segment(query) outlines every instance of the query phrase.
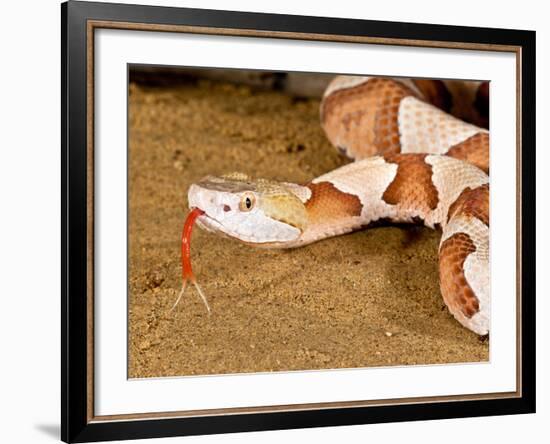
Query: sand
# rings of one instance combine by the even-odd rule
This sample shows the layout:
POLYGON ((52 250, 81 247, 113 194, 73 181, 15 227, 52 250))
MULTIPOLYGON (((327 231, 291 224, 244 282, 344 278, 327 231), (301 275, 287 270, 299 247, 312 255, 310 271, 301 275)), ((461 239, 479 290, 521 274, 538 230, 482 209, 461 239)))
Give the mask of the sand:
POLYGON ((296 250, 281 251, 257 249, 196 229, 192 241, 193 270, 209 299, 212 310, 210 317, 194 289, 189 290, 174 311, 169 312, 181 287, 180 234, 187 211, 187 188, 204 175, 238 171, 272 179, 304 182, 348 162, 327 142, 319 124, 317 99, 298 99, 273 91, 255 91, 247 87, 202 80, 173 86, 153 87, 131 83, 129 101, 129 378, 193 375, 468 362, 488 361, 490 344, 461 326, 446 310, 438 286, 437 247, 440 233, 425 228, 389 226, 371 229, 319 242, 296 250))

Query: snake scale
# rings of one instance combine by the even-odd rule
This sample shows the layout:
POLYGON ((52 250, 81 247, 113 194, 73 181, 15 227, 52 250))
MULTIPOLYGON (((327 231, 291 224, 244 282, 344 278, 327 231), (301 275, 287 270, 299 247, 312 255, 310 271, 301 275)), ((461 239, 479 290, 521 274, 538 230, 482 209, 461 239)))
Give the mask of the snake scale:
POLYGON ((489 334, 490 324, 489 227, 489 134, 487 129, 488 87, 487 82, 452 82, 374 77, 336 76, 326 89, 320 107, 321 124, 330 142, 353 162, 322 175, 303 185, 255 178, 239 173, 205 177, 188 189, 189 208, 201 210, 196 222, 202 228, 256 246, 267 248, 294 248, 364 228, 381 221, 400 223, 421 223, 442 232, 439 248, 439 272, 441 295, 450 312, 465 327, 480 335, 489 334))

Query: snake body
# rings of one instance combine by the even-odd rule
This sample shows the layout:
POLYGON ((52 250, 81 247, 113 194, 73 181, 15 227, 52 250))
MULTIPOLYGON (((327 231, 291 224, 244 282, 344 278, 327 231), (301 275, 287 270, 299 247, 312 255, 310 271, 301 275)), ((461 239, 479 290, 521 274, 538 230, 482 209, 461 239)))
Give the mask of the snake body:
MULTIPOLYGON (((330 83, 321 102, 321 124, 330 142, 354 162, 322 175, 305 184, 286 183, 254 178, 238 173, 219 176, 208 176, 189 187, 188 196, 190 208, 199 208, 205 213, 196 220, 202 228, 256 246, 267 248, 293 248, 365 228, 382 220, 400 223, 419 223, 442 230, 439 252, 440 287, 443 298, 449 310, 462 325, 480 335, 489 334, 490 318, 489 240, 489 134, 486 129, 464 121, 446 112, 452 110, 453 88, 439 81, 366 77, 338 76, 330 83)), ((480 83, 467 93, 458 95, 463 102, 466 95, 472 103, 489 94, 485 84, 480 83)), ((454 111, 455 115, 484 123, 480 113, 454 111)))

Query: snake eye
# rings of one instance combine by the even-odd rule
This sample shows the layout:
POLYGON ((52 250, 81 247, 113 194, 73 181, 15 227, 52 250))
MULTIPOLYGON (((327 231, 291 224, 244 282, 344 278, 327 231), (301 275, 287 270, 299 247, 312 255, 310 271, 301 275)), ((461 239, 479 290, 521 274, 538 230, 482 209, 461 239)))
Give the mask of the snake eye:
POLYGON ((255 203, 255 199, 254 195, 250 194, 245 194, 242 198, 240 202, 239 207, 241 211, 250 211, 253 207, 255 203))

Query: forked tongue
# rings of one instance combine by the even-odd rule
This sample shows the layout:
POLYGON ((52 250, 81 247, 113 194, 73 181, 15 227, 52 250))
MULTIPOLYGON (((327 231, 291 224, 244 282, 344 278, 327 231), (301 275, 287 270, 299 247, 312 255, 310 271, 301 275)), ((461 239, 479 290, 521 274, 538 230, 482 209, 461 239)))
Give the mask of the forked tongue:
POLYGON ((195 286, 209 314, 211 311, 206 298, 201 288, 195 278, 192 269, 190 253, 191 236, 193 227, 196 219, 205 212, 195 207, 188 215, 185 221, 183 228, 181 240, 182 240, 181 248, 182 276, 183 281, 181 290, 176 301, 170 310, 171 311, 177 306, 184 293, 189 282, 195 286))

